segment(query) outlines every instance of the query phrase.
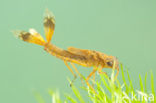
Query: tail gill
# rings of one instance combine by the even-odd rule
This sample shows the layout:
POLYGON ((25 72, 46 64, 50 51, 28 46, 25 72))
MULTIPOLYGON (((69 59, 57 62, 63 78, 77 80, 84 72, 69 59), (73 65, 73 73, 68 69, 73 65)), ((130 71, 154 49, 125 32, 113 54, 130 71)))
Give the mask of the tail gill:
POLYGON ((23 31, 13 31, 14 34, 20 39, 26 42, 32 43, 43 46, 45 43, 45 41, 42 36, 33 29, 30 29, 29 32, 23 31))

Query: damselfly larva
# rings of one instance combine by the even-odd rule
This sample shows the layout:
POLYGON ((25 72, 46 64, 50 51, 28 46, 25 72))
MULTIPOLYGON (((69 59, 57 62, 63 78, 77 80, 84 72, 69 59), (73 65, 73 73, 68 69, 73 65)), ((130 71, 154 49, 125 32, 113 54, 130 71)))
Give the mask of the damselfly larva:
POLYGON ((65 64, 74 76, 75 79, 76 77, 76 75, 67 63, 70 62, 73 67, 80 77, 80 74, 77 69, 73 63, 78 64, 85 67, 93 67, 93 70, 86 79, 86 82, 89 87, 93 89, 93 87, 89 84, 88 79, 89 81, 90 77, 94 75, 94 79, 95 77, 95 72, 98 71, 98 73, 102 74, 106 74, 106 72, 102 72, 102 69, 105 68, 112 68, 114 67, 117 71, 115 78, 117 78, 119 71, 118 61, 116 57, 107 55, 103 53, 92 50, 78 49, 79 48, 70 47, 66 50, 64 50, 56 46, 51 43, 50 42, 54 32, 55 26, 55 19, 51 12, 50 13, 47 9, 46 14, 46 15, 44 18, 44 27, 46 38, 46 42, 43 38, 36 30, 32 29, 29 30, 29 32, 23 31, 14 31, 15 34, 22 40, 26 42, 37 44, 43 46, 45 51, 46 51, 52 55, 57 57, 64 61, 65 64), (115 62, 115 66, 114 64, 115 62))

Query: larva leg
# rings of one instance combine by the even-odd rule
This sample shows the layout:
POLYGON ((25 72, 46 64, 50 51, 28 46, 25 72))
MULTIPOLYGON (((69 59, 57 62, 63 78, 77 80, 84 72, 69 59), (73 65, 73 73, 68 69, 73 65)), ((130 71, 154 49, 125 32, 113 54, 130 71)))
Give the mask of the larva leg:
POLYGON ((94 89, 89 83, 88 81, 92 75, 94 75, 97 70, 94 66, 93 70, 86 79, 86 84, 96 93, 94 89))
POLYGON ((102 71, 102 68, 101 68, 99 69, 98 70, 99 75, 100 74, 104 74, 108 76, 107 73, 102 71))
POLYGON ((92 86, 94 87, 95 83, 94 84, 95 80, 95 72, 93 75, 93 82, 92 86))
POLYGON ((80 77, 82 83, 84 86, 83 79, 83 78, 81 74, 77 69, 75 65, 72 63, 71 64, 73 68, 74 68, 76 72, 80 77))
POLYGON ((72 74, 73 74, 74 78, 71 82, 70 84, 70 88, 75 80, 76 80, 77 76, 76 75, 70 67, 66 61, 64 61, 65 64, 72 74))
POLYGON ((100 74, 104 74, 108 77, 109 77, 109 80, 110 78, 106 72, 103 72, 101 67, 99 70, 98 68, 98 73, 100 74))

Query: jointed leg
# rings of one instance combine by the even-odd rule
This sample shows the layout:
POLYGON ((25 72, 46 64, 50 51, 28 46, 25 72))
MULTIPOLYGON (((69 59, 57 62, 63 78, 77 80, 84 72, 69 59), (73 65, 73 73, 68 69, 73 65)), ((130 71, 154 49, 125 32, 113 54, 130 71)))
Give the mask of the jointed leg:
POLYGON ((65 64, 69 70, 70 70, 74 77, 75 78, 71 81, 70 86, 72 86, 72 84, 75 80, 77 77, 76 75, 67 63, 68 62, 64 61, 65 64))
POLYGON ((83 81, 83 77, 82 76, 79 72, 76 67, 72 62, 71 64, 73 68, 74 68, 76 72, 80 77, 82 84, 84 85, 83 81))
POLYGON ((98 72, 100 74, 104 74, 108 77, 109 77, 109 80, 110 78, 106 72, 103 72, 101 67, 100 69, 99 67, 98 72))
POLYGON ((90 85, 88 81, 92 75, 94 75, 97 70, 98 69, 94 67, 93 70, 86 79, 86 84, 95 92, 94 88, 90 85))
POLYGON ((95 80, 95 76, 96 74, 94 72, 93 77, 93 82, 92 86, 94 87, 94 86, 95 82, 94 84, 95 80))
POLYGON ((98 71, 99 74, 106 74, 104 75, 108 76, 107 73, 102 71, 102 68, 99 68, 98 71))

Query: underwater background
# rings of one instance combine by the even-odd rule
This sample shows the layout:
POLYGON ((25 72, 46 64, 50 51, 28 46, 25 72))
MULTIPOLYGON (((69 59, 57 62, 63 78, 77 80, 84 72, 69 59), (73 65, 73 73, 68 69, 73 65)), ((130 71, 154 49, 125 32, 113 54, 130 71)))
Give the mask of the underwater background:
MULTIPOLYGON (((69 85, 67 78, 73 79, 73 76, 61 60, 54 57, 44 51, 42 47, 36 45, 23 42, 15 38, 11 31, 14 30, 24 30, 28 31, 29 28, 34 28, 44 36, 43 23, 43 15, 46 8, 47 8, 54 13, 56 21, 56 28, 52 39, 52 43, 61 48, 66 49, 70 46, 83 49, 89 49, 99 51, 111 55, 116 56, 123 65, 125 69, 128 70, 136 89, 139 88, 139 73, 143 78, 147 72, 148 76, 146 80, 150 79, 150 71, 152 70, 155 78, 156 70, 156 5, 156 0, 85 0, 1 0, 0 3, 0 64, 0 103, 37 103, 33 93, 34 91, 38 91, 45 99, 47 103, 51 103, 51 97, 48 93, 48 88, 59 90, 62 95, 60 96, 63 98, 63 93, 68 93, 72 95, 72 91, 69 85)), ((92 70, 92 68, 87 68, 77 65, 76 66, 83 75, 87 76, 92 70)), ((73 83, 78 87, 82 85, 79 78, 73 83)), ((121 73, 119 73, 118 79, 121 80, 121 73)), ((146 87, 150 89, 150 84, 146 87)), ((152 91, 148 90, 149 94, 152 91)), ((109 69, 105 70, 109 72, 109 69)), ((96 79, 98 81, 98 75, 96 79)), ((156 78, 154 82, 156 84, 156 78)))

